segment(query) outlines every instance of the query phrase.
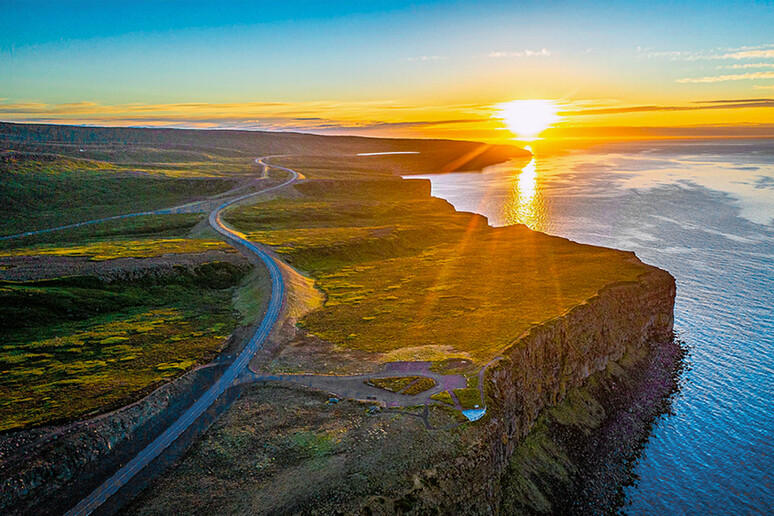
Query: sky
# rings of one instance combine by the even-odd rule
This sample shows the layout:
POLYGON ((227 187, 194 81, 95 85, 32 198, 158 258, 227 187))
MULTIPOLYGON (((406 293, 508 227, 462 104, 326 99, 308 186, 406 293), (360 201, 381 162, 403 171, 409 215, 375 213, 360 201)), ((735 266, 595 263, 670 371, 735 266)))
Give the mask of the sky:
POLYGON ((516 2, 299 1, 243 2, 222 0, 209 2, 151 1, 50 2, 0 0, 0 121, 106 125, 285 130, 331 134, 453 138, 504 142, 515 136, 497 116, 498 106, 514 100, 547 99, 556 104, 560 118, 544 135, 551 138, 757 135, 774 135, 774 2, 717 1, 561 2, 552 1, 516 2))

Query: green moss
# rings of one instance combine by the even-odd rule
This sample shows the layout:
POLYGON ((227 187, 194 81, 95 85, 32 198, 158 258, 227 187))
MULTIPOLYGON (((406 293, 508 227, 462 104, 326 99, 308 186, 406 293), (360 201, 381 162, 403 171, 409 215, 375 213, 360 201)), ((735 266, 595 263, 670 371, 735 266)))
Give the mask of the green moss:
POLYGON ((421 377, 413 383, 408 386, 402 393, 406 395, 415 395, 426 391, 435 387, 436 383, 433 379, 426 377, 421 377))
POLYGON ((602 423, 606 415, 604 409, 600 403, 590 395, 587 388, 577 388, 569 391, 565 400, 557 406, 551 408, 548 413, 553 421, 565 426, 573 426, 581 429, 584 433, 588 434, 602 423))
POLYGON ((503 510, 515 513, 526 513, 525 509, 529 507, 529 513, 550 514, 553 509, 551 496, 553 484, 567 481, 576 471, 570 459, 549 437, 547 427, 538 423, 532 431, 516 448, 510 462, 510 466, 503 483, 509 487, 504 491, 503 510))
POLYGON ((454 393, 463 409, 469 409, 480 408, 482 405, 481 395, 477 388, 465 388, 463 389, 454 389, 454 393))
POLYGON ((193 271, 180 269, 178 275, 150 280, 118 282, 107 284, 94 277, 78 277, 32 282, 0 282, 0 324, 4 335, 0 357, 0 430, 27 427, 53 421, 67 420, 121 403, 130 397, 211 358, 237 323, 230 303, 235 287, 244 277, 244 271, 228 263, 215 263, 202 265, 193 271))

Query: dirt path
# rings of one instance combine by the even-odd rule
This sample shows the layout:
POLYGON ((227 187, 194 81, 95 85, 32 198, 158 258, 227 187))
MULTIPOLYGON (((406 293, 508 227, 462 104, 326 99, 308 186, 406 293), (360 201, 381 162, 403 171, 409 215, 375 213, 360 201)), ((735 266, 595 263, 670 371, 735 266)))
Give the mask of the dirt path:
POLYGON ((444 391, 448 392, 456 408, 471 421, 479 420, 486 412, 484 387, 485 375, 487 368, 503 358, 497 357, 483 366, 478 374, 478 389, 481 401, 479 409, 464 409, 453 390, 467 387, 467 378, 460 374, 441 374, 430 371, 431 362, 394 362, 385 364, 384 370, 367 374, 347 376, 291 374, 260 374, 246 368, 234 384, 244 384, 268 382, 281 382, 304 386, 313 389, 330 393, 338 397, 380 404, 388 408, 401 408, 425 405, 425 415, 402 411, 400 413, 422 418, 427 428, 435 430, 429 422, 427 416, 427 406, 435 401, 430 397, 444 391), (404 387, 400 392, 393 392, 367 384, 367 380, 383 378, 408 377, 414 376, 425 377, 435 381, 436 385, 432 388, 415 395, 401 394, 408 386, 404 387))
POLYGON ((239 383, 250 383, 276 381, 303 385, 310 388, 331 393, 340 397, 383 404, 388 408, 416 406, 423 405, 431 402, 430 396, 441 392, 466 387, 466 378, 462 375, 443 375, 426 370, 412 371, 384 371, 362 375, 346 376, 306 375, 264 375, 246 371, 239 379, 239 383), (433 379, 436 383, 434 387, 418 394, 414 395, 401 394, 369 385, 365 382, 371 379, 399 377, 410 377, 419 376, 433 379))

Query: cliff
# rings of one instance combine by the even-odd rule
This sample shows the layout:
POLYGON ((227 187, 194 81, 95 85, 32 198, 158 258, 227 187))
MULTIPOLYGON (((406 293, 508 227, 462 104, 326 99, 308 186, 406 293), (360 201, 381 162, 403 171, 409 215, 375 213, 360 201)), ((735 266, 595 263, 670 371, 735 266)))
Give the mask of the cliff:
MULTIPOLYGON (((533 328, 516 340, 488 370, 486 374, 488 417, 479 424, 467 430, 463 451, 453 464, 445 464, 415 475, 413 489, 381 505, 364 507, 366 514, 390 514, 400 507, 411 507, 411 513, 421 514, 426 510, 438 510, 445 514, 492 514, 518 512, 567 512, 567 507, 553 507, 547 500, 553 492, 573 492, 573 481, 584 468, 577 457, 568 457, 555 442, 534 443, 547 435, 535 426, 541 414, 565 401, 566 411, 586 412, 585 417, 596 420, 581 432, 587 436, 613 415, 613 406, 601 396, 601 402, 581 394, 581 387, 592 378, 604 381, 617 375, 631 395, 646 380, 636 373, 649 369, 656 373, 670 367, 679 358, 672 352, 666 362, 650 367, 662 349, 672 348, 673 310, 676 290, 674 278, 662 269, 650 268, 638 281, 610 285, 590 299, 561 316, 533 328), (548 455, 535 472, 518 471, 521 466, 532 466, 541 455, 548 455), (550 486, 562 481, 567 481, 565 486, 550 486)), ((646 434, 653 419, 643 418, 641 428, 630 437, 635 440, 646 434)), ((651 405, 661 407, 655 400, 670 392, 654 392, 651 405)), ((569 446, 583 447, 580 439, 569 446)), ((638 443, 626 443, 630 449, 638 443)), ((630 407, 617 407, 630 412, 630 407)))
POLYGON ((486 371, 487 417, 475 423, 460 423, 458 412, 440 407, 369 412, 360 403, 344 400, 330 404, 328 394, 286 385, 256 385, 246 388, 241 398, 186 455, 184 459, 122 510, 121 514, 238 513, 289 515, 351 514, 374 515, 409 514, 458 514, 605 513, 615 506, 617 487, 626 480, 627 469, 657 414, 664 412, 663 395, 668 394, 673 364, 679 361, 671 335, 675 286, 672 277, 658 269, 642 266, 644 273, 627 282, 612 283, 572 309, 518 337, 486 371))

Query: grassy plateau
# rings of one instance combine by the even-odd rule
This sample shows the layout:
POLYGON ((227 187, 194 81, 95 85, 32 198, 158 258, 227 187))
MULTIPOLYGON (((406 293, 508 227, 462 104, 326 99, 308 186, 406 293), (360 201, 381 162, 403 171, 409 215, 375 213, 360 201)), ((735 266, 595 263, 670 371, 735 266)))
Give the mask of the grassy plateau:
POLYGON ((307 315, 300 323, 307 331, 336 345, 339 354, 354 350, 370 353, 375 362, 412 359, 439 360, 458 356, 483 365, 532 326, 558 316, 587 299, 609 283, 635 280, 645 269, 631 254, 585 245, 531 231, 523 226, 491 228, 481 216, 456 212, 447 202, 429 197, 429 184, 420 180, 380 179, 314 179, 315 175, 330 176, 314 166, 298 169, 311 179, 294 187, 300 196, 238 208, 227 214, 227 221, 257 241, 271 245, 284 260, 303 271, 310 273, 326 296, 325 306, 307 315))

